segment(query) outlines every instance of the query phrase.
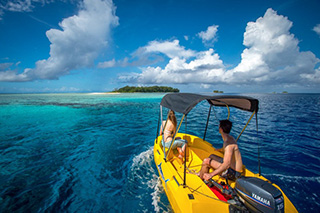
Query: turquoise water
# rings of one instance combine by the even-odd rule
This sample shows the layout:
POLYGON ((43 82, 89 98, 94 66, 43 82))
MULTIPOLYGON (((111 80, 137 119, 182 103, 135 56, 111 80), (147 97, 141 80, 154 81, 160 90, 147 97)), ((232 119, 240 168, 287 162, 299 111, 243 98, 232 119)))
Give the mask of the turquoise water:
MULTIPOLYGON (((47 211, 72 212, 170 212, 171 208, 158 178, 158 174, 153 159, 153 141, 156 135, 159 104, 163 94, 12 94, 1 94, 0 99, 0 133, 1 137, 0 150, 0 212, 43 212, 47 211)), ((261 158, 262 174, 281 187, 300 212, 315 211, 320 208, 319 198, 320 194, 320 106, 320 94, 249 94, 260 100, 259 125, 259 141, 261 145, 261 158)), ((253 121, 238 141, 246 167, 257 173, 257 146, 255 126, 253 121)), ((205 102, 195 108, 188 116, 188 133, 203 136, 208 107, 205 102)), ((231 119, 234 123, 233 133, 236 137, 248 118, 248 113, 231 110, 231 119)), ((221 138, 217 132, 217 123, 212 115, 206 139, 215 146, 221 146, 221 138)), ((215 111, 217 119, 225 119, 225 112, 222 108, 215 111)))

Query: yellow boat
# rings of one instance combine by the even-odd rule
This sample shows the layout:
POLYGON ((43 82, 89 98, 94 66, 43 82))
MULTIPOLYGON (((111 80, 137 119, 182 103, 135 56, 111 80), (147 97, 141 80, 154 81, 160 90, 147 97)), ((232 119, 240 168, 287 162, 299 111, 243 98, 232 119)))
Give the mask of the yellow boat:
POLYGON ((230 115, 230 106, 245 111, 252 112, 251 116, 237 139, 237 141, 254 115, 256 115, 257 120, 258 105, 259 101, 253 98, 241 96, 210 96, 187 93, 172 93, 164 96, 160 104, 160 109, 157 136, 154 142, 154 159, 163 187, 174 212, 298 212, 281 188, 261 175, 260 164, 259 160, 259 174, 255 174, 243 166, 242 176, 234 181, 230 180, 218 175, 207 181, 202 181, 195 173, 200 171, 202 160, 212 154, 223 157, 223 154, 214 148, 209 142, 205 141, 206 132, 212 108, 219 107, 226 107, 228 110, 228 120, 230 115), (183 121, 187 125, 186 118, 189 112, 199 103, 206 100, 210 105, 205 131, 203 138, 184 133, 178 133, 183 121), (169 148, 164 148, 161 143, 162 135, 159 135, 159 124, 163 121, 162 113, 163 107, 182 114, 181 120, 177 128, 176 134, 169 148), (174 140, 178 138, 186 140, 187 144, 184 159, 184 164, 178 157, 179 153, 171 148, 174 140))

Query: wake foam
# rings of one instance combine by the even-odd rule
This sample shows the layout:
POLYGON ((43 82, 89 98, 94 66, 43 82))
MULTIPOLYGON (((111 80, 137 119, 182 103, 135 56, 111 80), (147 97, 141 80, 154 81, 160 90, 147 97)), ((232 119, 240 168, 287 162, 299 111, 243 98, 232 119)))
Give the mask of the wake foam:
POLYGON ((152 183, 155 185, 154 190, 155 191, 151 193, 152 199, 152 204, 154 207, 154 211, 156 212, 160 212, 160 205, 159 207, 160 199, 160 194, 163 193, 163 189, 160 180, 159 182, 159 178, 157 178, 155 182, 156 183, 152 183))
POLYGON ((137 155, 132 159, 132 163, 129 176, 129 181, 130 187, 134 187, 136 189, 131 191, 131 194, 135 194, 135 196, 139 201, 139 206, 146 211, 150 211, 147 206, 150 206, 150 203, 153 207, 153 211, 158 212, 169 212, 170 206, 169 202, 168 202, 160 180, 158 174, 156 167, 154 163, 153 152, 153 146, 147 150, 137 155))
POLYGON ((148 165, 151 169, 151 163, 153 163, 153 147, 150 147, 148 150, 141 153, 133 158, 133 162, 131 167, 131 171, 133 171, 135 169, 142 167, 148 167, 148 165))
POLYGON ((140 202, 139 206, 144 206, 142 202, 151 198, 151 203, 153 207, 155 212, 168 212, 170 208, 169 202, 166 200, 166 196, 160 180, 158 174, 157 170, 154 163, 153 152, 153 146, 147 150, 139 154, 133 158, 130 173, 130 180, 131 184, 135 184, 135 188, 138 187, 142 194, 139 195, 140 202))

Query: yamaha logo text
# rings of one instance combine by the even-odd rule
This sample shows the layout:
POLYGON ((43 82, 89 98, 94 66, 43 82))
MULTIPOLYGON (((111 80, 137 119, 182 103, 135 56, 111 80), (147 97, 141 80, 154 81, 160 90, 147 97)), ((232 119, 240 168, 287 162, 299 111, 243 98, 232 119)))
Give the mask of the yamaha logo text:
POLYGON ((270 201, 264 198, 260 197, 260 196, 253 193, 252 192, 252 197, 257 200, 269 206, 270 206, 270 201))

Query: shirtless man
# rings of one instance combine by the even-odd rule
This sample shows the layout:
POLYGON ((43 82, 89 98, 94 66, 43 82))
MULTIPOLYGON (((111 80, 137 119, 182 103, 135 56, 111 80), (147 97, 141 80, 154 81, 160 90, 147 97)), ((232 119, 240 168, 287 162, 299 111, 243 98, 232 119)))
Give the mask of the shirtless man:
POLYGON ((224 152, 224 158, 214 155, 213 154, 203 160, 202 167, 200 171, 199 175, 202 180, 208 180, 218 174, 227 175, 228 179, 234 180, 241 176, 242 168, 243 167, 241 155, 236 140, 229 134, 232 127, 232 123, 228 120, 221 120, 219 127, 219 133, 221 134, 223 141, 223 148, 218 151, 224 152), (214 168, 214 172, 208 173, 210 168, 214 168))

